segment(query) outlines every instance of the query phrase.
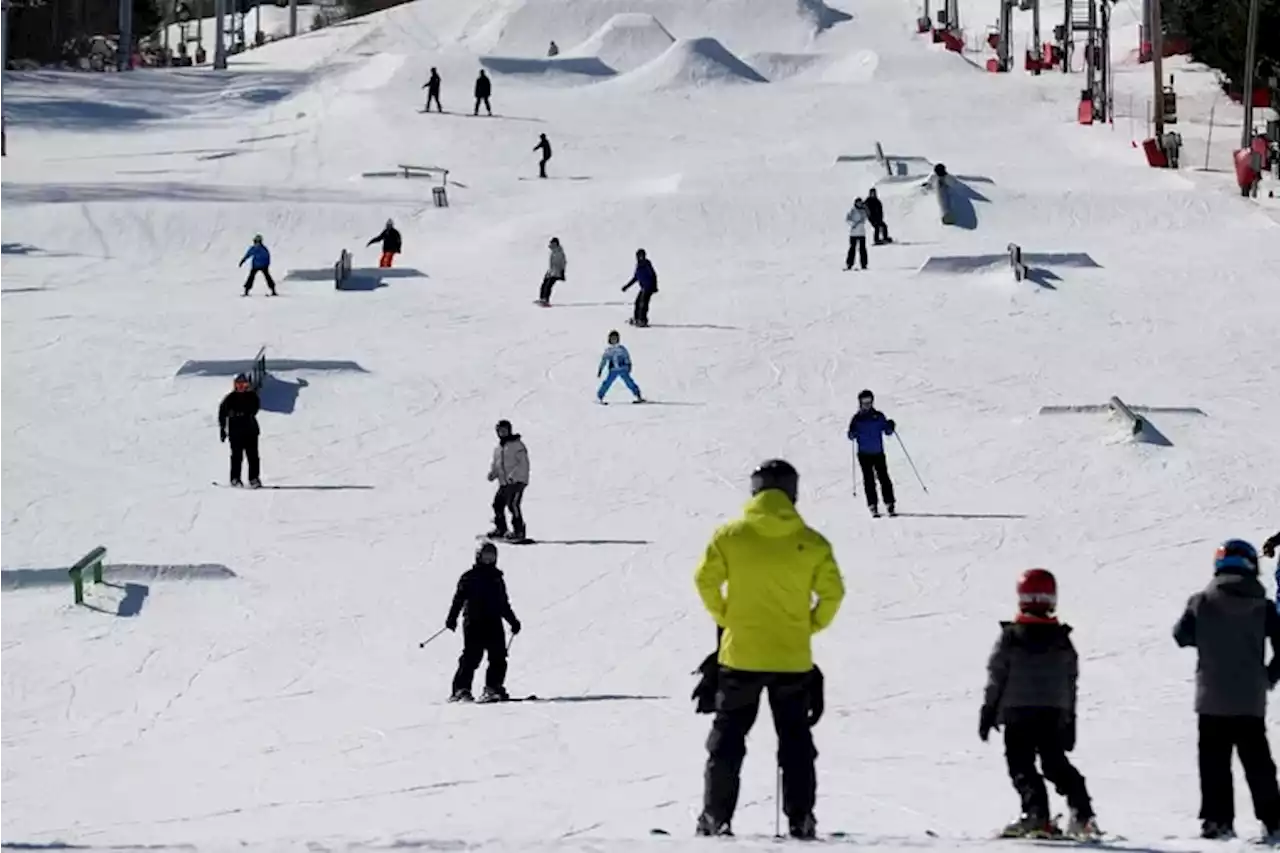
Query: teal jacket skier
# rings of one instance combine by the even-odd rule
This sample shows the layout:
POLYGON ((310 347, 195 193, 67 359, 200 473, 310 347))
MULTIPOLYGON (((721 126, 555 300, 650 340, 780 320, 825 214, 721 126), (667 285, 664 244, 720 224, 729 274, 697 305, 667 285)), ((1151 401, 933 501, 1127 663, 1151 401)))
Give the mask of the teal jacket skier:
POLYGON ((598 367, 597 376, 603 375, 607 367, 608 372, 597 392, 597 399, 603 403, 605 396, 615 381, 620 379, 633 394, 637 403, 644 402, 641 392, 631 376, 632 362, 628 350, 620 342, 620 335, 615 329, 608 334, 608 346, 602 356, 598 367))

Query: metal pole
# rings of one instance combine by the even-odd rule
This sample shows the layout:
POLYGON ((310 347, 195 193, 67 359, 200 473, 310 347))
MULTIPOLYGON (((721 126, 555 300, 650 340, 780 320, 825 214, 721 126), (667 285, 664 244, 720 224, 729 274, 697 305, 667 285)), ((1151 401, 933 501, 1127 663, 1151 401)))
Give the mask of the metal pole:
POLYGON ((1164 130, 1163 67, 1162 68, 1163 48, 1163 28, 1161 0, 1151 0, 1151 34, 1154 93, 1153 112, 1155 121, 1154 136, 1157 146, 1162 146, 1164 130))
POLYGON ((1251 0, 1248 21, 1243 95, 1244 119, 1241 147, 1247 149, 1251 145, 1253 134, 1253 93, 1256 62, 1256 52, 1257 32, 1259 13, 1259 0, 1251 0))
POLYGON ((117 53, 117 71, 124 71, 129 69, 131 62, 132 32, 132 0, 120 0, 118 12, 119 37, 117 53))
POLYGON ((1034 0, 1032 9, 1033 13, 1033 43, 1032 54, 1037 64, 1034 73, 1039 76, 1041 70, 1040 65, 1042 58, 1041 25, 1040 16, 1040 0, 1034 0))
POLYGON ((1143 0, 1142 5, 1142 16, 1140 24, 1140 55, 1143 47, 1148 47, 1151 39, 1151 0, 1143 0))
POLYGON ((297 0, 290 0, 289 7, 289 28, 290 36, 295 36, 298 34, 297 25, 297 0))
POLYGON ((214 70, 225 70, 227 66, 227 57, 225 41, 225 17, 226 13, 225 0, 215 0, 214 6, 215 22, 215 44, 213 66, 214 70))

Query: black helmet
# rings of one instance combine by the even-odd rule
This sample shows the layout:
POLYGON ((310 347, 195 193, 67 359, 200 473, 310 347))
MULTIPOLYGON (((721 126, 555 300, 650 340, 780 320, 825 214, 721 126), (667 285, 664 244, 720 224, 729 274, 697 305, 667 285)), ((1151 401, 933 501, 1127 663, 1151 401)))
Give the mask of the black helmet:
POLYGON ((500 432, 504 430, 508 433, 512 433, 512 425, 510 421, 505 419, 502 419, 496 423, 495 430, 500 432))
POLYGON ((858 401, 868 400, 874 402, 874 395, 872 391, 868 389, 863 389, 858 395, 858 401))
POLYGON ((493 565, 497 563, 498 549, 494 543, 486 541, 477 548, 476 555, 476 563, 493 565))
POLYGON ((773 489, 782 491, 794 504, 797 500, 798 480, 798 473, 792 465, 784 460, 778 459, 772 459, 764 462, 755 469, 751 475, 752 494, 756 495, 763 491, 773 489))

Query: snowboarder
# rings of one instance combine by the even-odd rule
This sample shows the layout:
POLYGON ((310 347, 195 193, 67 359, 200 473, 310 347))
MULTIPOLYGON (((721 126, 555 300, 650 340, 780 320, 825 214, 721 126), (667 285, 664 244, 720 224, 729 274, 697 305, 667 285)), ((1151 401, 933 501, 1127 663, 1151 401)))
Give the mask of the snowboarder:
POLYGON ((260 407, 260 396, 252 387, 248 376, 241 372, 234 378, 233 389, 221 401, 218 412, 220 439, 224 444, 230 439, 230 485, 237 487, 244 485, 241 478, 242 460, 247 456, 249 481, 252 488, 261 488, 260 463, 258 447, 259 427, 256 417, 260 407))
POLYGON ((875 245, 882 245, 893 242, 889 234, 884 218, 883 204, 878 197, 876 189, 870 188, 864 206, 867 214, 867 218, 873 229, 873 241, 875 245))
POLYGON ((629 324, 646 328, 649 324, 648 310, 652 297, 658 290, 658 285, 656 272, 652 264, 647 258, 646 251, 642 248, 636 251, 636 266, 632 277, 629 282, 622 287, 622 291, 626 292, 632 285, 639 285, 639 292, 635 301, 633 318, 629 319, 629 324))
POLYGON ((499 420, 495 427, 499 442, 493 453, 488 479, 499 484, 493 500, 494 520, 495 528, 487 535, 491 538, 504 538, 514 541, 526 541, 526 526, 522 511, 523 494, 529 482, 530 466, 526 447, 520 435, 513 433, 510 420, 499 420), (511 517, 511 529, 508 533, 506 514, 509 510, 511 517))
POLYGON ((488 78, 486 73, 482 68, 474 85, 475 106, 473 115, 478 116, 480 107, 482 102, 489 116, 493 116, 490 104, 491 86, 490 78, 488 78))
POLYGON ((1094 839, 1100 836, 1084 778, 1065 756, 1075 747, 1078 667, 1078 655, 1070 638, 1071 628, 1056 619, 1057 587, 1053 573, 1039 567, 1024 572, 1017 582, 1018 614, 1013 622, 1001 622, 1001 632, 987 663, 987 681, 980 715, 979 736, 985 743, 992 729, 1004 728, 1005 755, 1009 774, 1022 802, 1022 815, 1003 829, 1002 837, 1048 838, 1062 835, 1050 816, 1046 777, 1067 800, 1070 812, 1067 836, 1094 839), (1044 777, 1035 765, 1038 756, 1044 777))
POLYGON ((547 56, 553 58, 559 55, 560 51, 556 42, 552 40, 549 45, 547 56))
POLYGON ((381 255, 378 264, 379 268, 389 268, 393 266, 394 256, 402 251, 402 240, 400 232, 394 226, 393 219, 388 219, 382 232, 370 240, 365 246, 372 245, 376 242, 381 242, 381 255))
POLYGON ((860 262, 861 269, 865 270, 867 266, 867 254, 865 229, 868 215, 862 198, 857 198, 846 216, 846 222, 849 228, 849 247, 846 257, 845 271, 853 269, 856 260, 860 262))
POLYGON ((462 613, 464 645, 452 683, 451 702, 473 701, 471 689, 473 677, 483 657, 487 655, 488 659, 482 703, 504 701, 509 698, 504 686, 507 669, 506 638, 503 627, 504 620, 510 625, 513 637, 521 631, 521 624, 512 610, 502 572, 497 568, 498 548, 491 542, 483 542, 477 550, 474 565, 460 576, 445 625, 448 630, 456 632, 458 616, 462 613))
POLYGON ((545 133, 540 134, 540 141, 534 146, 533 151, 541 151, 541 158, 539 164, 539 177, 543 179, 547 178, 546 170, 546 166, 552 156, 552 149, 545 133))
POLYGON ((549 305, 553 287, 556 282, 566 280, 566 267, 567 261, 565 253, 557 237, 552 237, 549 242, 548 247, 550 253, 548 267, 541 284, 538 303, 544 307, 549 305))
POLYGON ((856 442, 856 457, 861 470, 868 507, 875 518, 880 516, 876 486, 878 479, 889 516, 897 515, 894 487, 889 475, 883 441, 884 435, 894 435, 896 423, 874 408, 874 396, 872 391, 865 389, 858 394, 859 411, 851 418, 847 433, 848 440, 856 442))
POLYGON ((1231 764, 1232 748, 1238 752, 1251 793, 1256 817, 1263 823, 1269 843, 1280 843, 1280 789, 1266 733, 1266 693, 1280 681, 1280 614, 1266 596, 1258 577, 1258 554, 1249 542, 1236 539, 1225 541, 1215 552, 1215 576, 1203 591, 1192 595, 1172 634, 1179 647, 1194 647, 1198 650, 1195 709, 1198 717, 1202 839, 1222 839, 1234 837, 1234 803, 1231 764), (1273 649, 1270 664, 1264 664, 1267 640, 1273 649))
POLYGON ((761 693, 767 690, 778 742, 778 762, 782 776, 782 804, 793 838, 816 838, 814 808, 816 796, 815 751, 811 732, 813 676, 811 636, 831 624, 845 595, 843 580, 827 539, 807 526, 795 509, 799 475, 789 463, 777 459, 764 462, 751 475, 752 496, 742 518, 717 529, 695 573, 695 585, 704 605, 723 632, 719 647, 715 714, 707 744, 703 808, 695 829, 699 836, 731 835, 747 738, 757 716, 761 693))
POLYGON ((434 101, 437 107, 438 112, 443 112, 440 100, 441 79, 436 68, 432 66, 428 81, 423 86, 427 91, 427 100, 424 112, 429 112, 431 104, 434 101))
POLYGON ((637 403, 645 402, 639 388, 631 377, 632 362, 627 348, 620 343, 620 333, 612 329, 607 336, 608 345, 601 358, 597 373, 598 379, 608 367, 608 373, 597 392, 598 401, 604 403, 605 396, 615 381, 620 379, 633 394, 637 403))
POLYGON ((250 292, 258 274, 262 274, 268 286, 270 295, 277 295, 275 284, 269 269, 271 259, 269 249, 265 246, 261 234, 255 234, 252 243, 238 264, 242 267, 245 261, 251 261, 251 270, 244 284, 243 296, 247 296, 250 292))

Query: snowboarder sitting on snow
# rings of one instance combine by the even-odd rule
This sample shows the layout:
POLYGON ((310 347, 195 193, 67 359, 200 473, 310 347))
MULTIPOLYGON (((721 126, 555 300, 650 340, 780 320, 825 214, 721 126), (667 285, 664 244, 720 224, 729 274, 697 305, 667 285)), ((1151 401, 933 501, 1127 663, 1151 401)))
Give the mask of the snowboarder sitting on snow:
POLYGON ((860 263, 861 269, 865 270, 867 266, 867 255, 865 229, 867 218, 867 212, 862 198, 857 198, 846 216, 850 236, 845 268, 846 271, 853 269, 856 258, 860 263))
POLYGON ((1075 747, 1078 664, 1078 655, 1070 639, 1071 627, 1059 623, 1054 614, 1057 601, 1056 579, 1048 570, 1038 568, 1025 571, 1017 583, 1018 615, 1013 622, 1001 622, 1001 632, 987 663, 988 675, 980 717, 979 736, 986 743, 991 730, 1003 726, 1007 769, 1022 802, 1022 816, 1004 829, 1003 837, 1055 837, 1061 834, 1050 818, 1046 777, 1067 800, 1070 811, 1067 835, 1080 838, 1096 838, 1099 834, 1085 780, 1065 755, 1075 747), (1043 779, 1035 764, 1038 756, 1043 772, 1043 779))
POLYGON ((556 43, 553 39, 549 45, 547 56, 550 57, 555 57, 559 55, 560 51, 556 43))
POLYGON ((492 113, 490 104, 491 82, 484 70, 481 70, 474 86, 475 106, 473 115, 478 116, 482 101, 488 114, 492 117, 492 113))
POLYGON ((889 475, 883 444, 883 436, 893 434, 896 427, 895 422, 874 408, 874 394, 869 390, 862 390, 858 397, 859 409, 849 423, 847 438, 857 444, 857 459, 862 473, 864 488, 869 509, 874 517, 879 517, 876 481, 878 477, 889 516, 894 516, 896 512, 894 487, 889 475))
POLYGON ((258 448, 259 428, 256 416, 260 408, 259 394, 252 388, 249 378, 242 373, 235 377, 233 391, 227 394, 220 403, 218 414, 220 440, 225 443, 230 439, 230 485, 238 487, 244 485, 241 479, 242 459, 247 456, 250 485, 254 488, 261 488, 260 464, 258 448))
POLYGON ((552 156, 552 151, 550 143, 545 133, 540 134, 540 141, 536 144, 532 150, 541 152, 541 158, 539 164, 539 178, 547 179, 546 166, 552 156))
POLYGON ((542 281, 538 302, 544 306, 549 306, 553 286, 558 281, 566 281, 566 269, 567 261, 565 253, 557 237, 552 237, 548 245, 550 254, 549 258, 548 269, 542 281))
POLYGON ((507 669, 506 638, 503 627, 503 620, 510 624, 512 635, 520 633, 521 624, 512 610, 502 572, 497 568, 498 548, 491 542, 484 542, 477 549, 474 566, 460 577, 446 621, 446 629, 456 632, 459 614, 463 614, 463 630, 464 646, 452 684, 451 702, 472 701, 471 685, 475 672, 484 656, 488 657, 484 691, 480 702, 506 701, 509 697, 504 686, 507 669))
POLYGON ((1256 816, 1265 825, 1265 843, 1280 843, 1280 790, 1269 746, 1265 722, 1267 692, 1280 681, 1280 616, 1258 579, 1258 554, 1249 542, 1230 539, 1219 547, 1215 556, 1215 576, 1204 590, 1192 596, 1172 633, 1178 646, 1198 649, 1195 708, 1198 715, 1198 741, 1201 800, 1202 839, 1224 839, 1234 837, 1234 803, 1231 762, 1233 748, 1237 751, 1251 792, 1256 816), (1265 663, 1265 645, 1269 641, 1273 650, 1270 664, 1265 663))
POLYGON ((381 255, 378 263, 379 268, 390 268, 393 264, 394 256, 402 251, 402 240, 400 232, 395 228, 392 219, 388 219, 382 232, 370 240, 365 246, 372 245, 377 242, 381 242, 381 255))
POLYGON ((875 245, 882 245, 892 242, 884 218, 883 204, 878 197, 876 189, 870 188, 864 204, 867 216, 873 230, 873 241, 875 245))
POLYGON ((251 261, 251 270, 245 282, 243 295, 247 296, 251 290, 258 274, 262 273, 269 288, 270 295, 277 295, 274 281, 269 271, 270 261, 270 252, 263 242, 263 237, 259 234, 254 236, 252 244, 247 250, 239 264, 241 268, 246 261, 251 261))
POLYGON ((636 298, 633 317, 628 323, 640 327, 647 327, 649 323, 648 311, 651 298, 658 291, 657 274, 652 264, 648 259, 644 249, 637 249, 636 254, 636 266, 632 278, 621 288, 624 293, 633 285, 639 285, 639 292, 636 298))
POLYGON ((515 541, 526 540, 526 529, 522 509, 523 494, 529 481, 530 468, 527 450, 519 434, 513 434, 511 422, 505 419, 499 421, 495 427, 499 442, 493 453, 488 479, 499 483, 493 502, 495 528, 488 534, 490 538, 505 538, 515 541), (508 533, 506 514, 509 510, 511 517, 511 532, 508 533))
POLYGON ((432 101, 436 104, 438 112, 443 112, 440 100, 441 79, 435 67, 431 67, 429 79, 422 88, 427 89, 427 99, 424 111, 429 112, 432 101))
POLYGON ((602 404, 609 389, 616 380, 621 379, 624 384, 634 395, 636 404, 644 402, 641 392, 631 376, 632 362, 627 348, 620 343, 620 334, 615 330, 611 330, 607 336, 608 345, 601 358, 597 373, 598 379, 608 368, 608 373, 597 392, 597 398, 602 404))

